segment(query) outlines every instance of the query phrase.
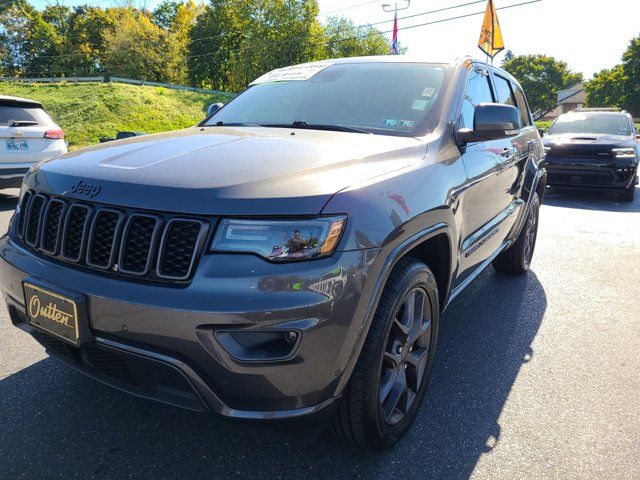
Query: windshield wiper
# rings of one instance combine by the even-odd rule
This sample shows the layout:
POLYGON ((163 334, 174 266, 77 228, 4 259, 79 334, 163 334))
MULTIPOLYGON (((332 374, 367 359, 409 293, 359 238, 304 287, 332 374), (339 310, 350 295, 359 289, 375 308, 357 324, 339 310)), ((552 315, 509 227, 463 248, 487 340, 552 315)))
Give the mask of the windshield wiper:
POLYGON ((10 122, 10 126, 26 126, 37 125, 38 123, 37 121, 27 120, 11 120, 10 122))
POLYGON ((357 128, 353 127, 338 125, 322 124, 311 124, 304 121, 295 121, 290 124, 263 124, 262 126, 266 127, 283 128, 290 128, 311 129, 318 130, 335 131, 368 134, 372 134, 372 132, 357 128))

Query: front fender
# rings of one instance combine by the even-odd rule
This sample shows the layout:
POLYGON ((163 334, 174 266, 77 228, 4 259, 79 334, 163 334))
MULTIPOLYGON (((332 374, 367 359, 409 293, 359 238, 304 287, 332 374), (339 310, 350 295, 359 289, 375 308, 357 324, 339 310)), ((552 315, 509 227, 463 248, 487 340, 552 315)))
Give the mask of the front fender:
MULTIPOLYGON (((408 252, 420 244, 440 234, 445 234, 449 241, 452 263, 455 250, 453 232, 449 225, 443 222, 439 222, 417 232, 407 238, 389 238, 377 252, 371 263, 356 312, 349 331, 350 341, 344 341, 345 348, 341 356, 344 366, 334 392, 334 396, 341 395, 350 378, 359 357, 376 311, 384 287, 396 263, 408 252)), ((445 299, 451 286, 451 277, 450 275, 445 299)))

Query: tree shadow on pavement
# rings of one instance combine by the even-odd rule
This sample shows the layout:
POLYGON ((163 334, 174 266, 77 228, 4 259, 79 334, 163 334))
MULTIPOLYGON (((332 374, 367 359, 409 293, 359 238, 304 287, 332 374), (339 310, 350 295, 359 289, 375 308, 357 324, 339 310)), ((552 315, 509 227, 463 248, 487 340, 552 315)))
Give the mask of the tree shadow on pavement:
POLYGON ((620 201, 616 192, 606 190, 562 188, 558 187, 550 187, 545 193, 543 204, 547 205, 588 210, 597 210, 615 212, 640 212, 640 188, 636 186, 635 198, 633 202, 620 201))
MULTIPOLYGON (((546 295, 534 272, 522 277, 502 276, 489 269, 452 303, 441 319, 440 335, 430 388, 414 426, 396 447, 379 454, 364 453, 337 440, 325 432, 312 441, 300 435, 284 436, 135 398, 87 379, 47 358, 0 381, 0 464, 7 478, 22 476, 33 478, 70 477, 76 475, 80 478, 307 478, 468 478, 480 457, 500 442, 499 416, 522 365, 535 359, 531 346, 546 309, 546 295)), ((20 341, 34 341, 29 338, 20 336, 20 341)))

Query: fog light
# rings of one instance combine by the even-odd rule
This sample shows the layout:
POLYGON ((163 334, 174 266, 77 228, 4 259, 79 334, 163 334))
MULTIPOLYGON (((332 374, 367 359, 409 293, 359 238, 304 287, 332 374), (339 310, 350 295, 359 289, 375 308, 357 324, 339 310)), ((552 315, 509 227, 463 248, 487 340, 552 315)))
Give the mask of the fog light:
POLYGON ((223 347, 226 352, 238 361, 253 362, 279 361, 288 359, 294 354, 302 335, 296 331, 260 331, 238 330, 230 330, 228 331, 216 331, 214 335, 219 344, 223 347))

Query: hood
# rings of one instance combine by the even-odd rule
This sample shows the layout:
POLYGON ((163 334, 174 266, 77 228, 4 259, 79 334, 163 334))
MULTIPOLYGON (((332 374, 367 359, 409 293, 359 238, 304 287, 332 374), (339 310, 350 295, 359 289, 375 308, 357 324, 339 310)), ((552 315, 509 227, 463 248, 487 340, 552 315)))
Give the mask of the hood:
POLYGON ((29 177, 29 187, 42 191, 113 205, 170 212, 215 215, 279 215, 319 213, 332 195, 341 190, 395 170, 399 170, 424 157, 426 150, 425 144, 414 138, 282 128, 240 127, 196 127, 180 131, 133 138, 79 150, 40 164, 29 177), (80 181, 86 187, 76 188, 80 181))
POLYGON ((635 147, 636 141, 628 136, 600 134, 560 134, 558 135, 545 135, 543 138, 544 145, 552 148, 556 146, 566 148, 570 148, 572 144, 581 147, 586 147, 590 146, 597 147, 609 147, 614 148, 635 147))

